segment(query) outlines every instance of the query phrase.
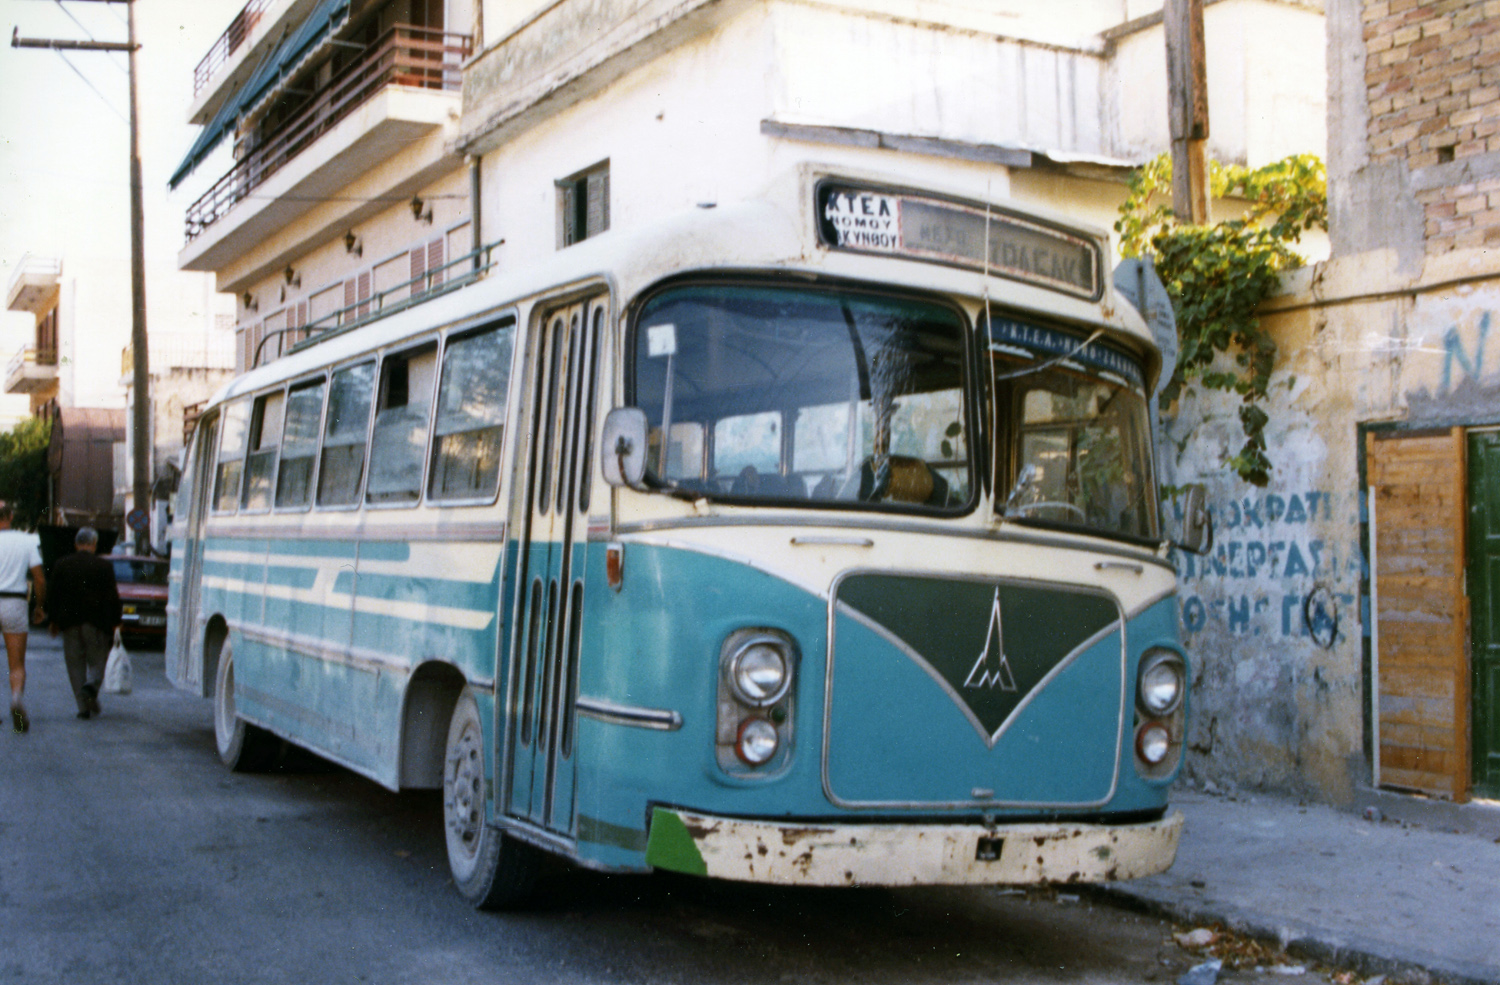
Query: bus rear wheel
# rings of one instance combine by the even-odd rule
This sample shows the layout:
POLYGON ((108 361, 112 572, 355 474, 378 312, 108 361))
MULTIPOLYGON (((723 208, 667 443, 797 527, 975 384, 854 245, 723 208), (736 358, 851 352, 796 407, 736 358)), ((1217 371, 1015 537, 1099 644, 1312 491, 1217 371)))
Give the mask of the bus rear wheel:
POLYGON ((461 895, 477 909, 489 910, 515 906, 529 897, 535 886, 539 859, 537 850, 504 834, 486 821, 485 793, 488 774, 483 727, 472 691, 465 687, 455 707, 448 732, 444 765, 443 810, 447 852, 454 883, 461 895))
POLYGON ((234 691, 234 671, 231 639, 226 638, 222 645, 217 668, 214 702, 214 727, 217 750, 222 762, 232 770, 238 772, 257 772, 270 767, 279 751, 280 743, 276 737, 262 729, 246 722, 237 715, 234 691))

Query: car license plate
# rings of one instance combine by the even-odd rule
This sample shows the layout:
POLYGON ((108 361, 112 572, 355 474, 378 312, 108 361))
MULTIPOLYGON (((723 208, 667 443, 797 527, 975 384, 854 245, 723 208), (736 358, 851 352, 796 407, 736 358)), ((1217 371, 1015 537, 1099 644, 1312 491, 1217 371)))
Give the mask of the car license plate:
POLYGON ((167 619, 165 615, 144 615, 139 618, 139 625, 143 626, 158 627, 162 627, 166 625, 167 619))

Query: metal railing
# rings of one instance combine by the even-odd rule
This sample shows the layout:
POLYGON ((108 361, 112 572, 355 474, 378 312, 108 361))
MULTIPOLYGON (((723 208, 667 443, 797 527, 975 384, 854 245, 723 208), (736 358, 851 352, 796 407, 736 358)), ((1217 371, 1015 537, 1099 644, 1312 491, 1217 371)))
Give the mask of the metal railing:
POLYGON ((252 150, 186 211, 186 239, 191 241, 310 145, 386 87, 392 85, 458 92, 461 84, 461 64, 471 51, 471 36, 399 24, 371 44, 358 60, 343 70, 312 96, 308 104, 272 133, 262 145, 252 150))
MULTIPOLYGON (((204 332, 156 332, 150 337, 148 353, 152 373, 158 375, 177 369, 233 369, 235 364, 234 340, 232 332, 215 330, 204 332)), ((133 371, 133 346, 127 345, 121 350, 121 375, 129 377, 133 371)))
POLYGON ((56 279, 61 275, 62 264, 60 259, 39 256, 26 252, 13 270, 7 285, 7 294, 14 289, 16 284, 23 278, 29 276, 37 276, 56 279))
POLYGON ((12 386, 19 382, 27 366, 56 367, 58 362, 56 348, 40 348, 34 345, 29 345, 16 352, 7 365, 4 376, 4 384, 6 392, 11 392, 12 386))
POLYGON ((493 250, 504 241, 497 241, 455 258, 414 278, 382 290, 321 316, 305 325, 278 329, 268 333, 259 340, 246 371, 260 366, 268 344, 275 342, 273 358, 278 358, 473 283, 482 278, 493 266, 493 250))
POLYGON ((214 43, 194 70, 194 93, 195 97, 207 84, 217 70, 224 65, 249 36, 265 10, 273 0, 249 0, 245 7, 238 13, 224 33, 214 43))

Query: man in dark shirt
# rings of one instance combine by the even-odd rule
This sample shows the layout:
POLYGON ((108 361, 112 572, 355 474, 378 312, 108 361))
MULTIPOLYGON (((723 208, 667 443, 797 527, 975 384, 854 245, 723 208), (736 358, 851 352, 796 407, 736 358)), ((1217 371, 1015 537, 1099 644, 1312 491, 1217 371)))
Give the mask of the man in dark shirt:
POLYGON ((54 632, 61 631, 65 661, 79 711, 77 717, 85 719, 100 713, 98 694, 115 629, 121 623, 121 606, 113 566, 110 561, 96 555, 98 535, 94 529, 84 526, 75 536, 76 552, 56 561, 49 581, 48 608, 54 632))

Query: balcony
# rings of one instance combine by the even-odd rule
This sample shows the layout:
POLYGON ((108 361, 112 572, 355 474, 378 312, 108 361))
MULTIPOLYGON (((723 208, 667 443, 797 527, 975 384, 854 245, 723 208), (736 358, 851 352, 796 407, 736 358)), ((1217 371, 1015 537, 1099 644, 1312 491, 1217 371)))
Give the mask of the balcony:
POLYGON ((19 312, 29 312, 39 316, 45 314, 55 301, 61 274, 61 260, 37 257, 28 253, 23 257, 14 270, 7 289, 7 310, 19 312))
POLYGON ((12 357, 5 373, 5 392, 16 394, 33 394, 45 391, 55 386, 57 379, 57 353, 55 349, 40 349, 34 345, 23 348, 12 357))
MULTIPOLYGON (((471 36, 398 24, 369 47, 364 55, 333 78, 303 109, 251 151, 186 211, 186 238, 189 244, 323 136, 390 87, 458 93, 461 86, 461 65, 471 51, 471 36)), ((340 160, 341 170, 355 162, 340 160)), ((345 170, 346 180, 356 172, 345 170)))
POLYGON ((239 89, 243 87, 296 25, 315 15, 322 0, 249 0, 193 71, 193 93, 188 112, 188 121, 198 124, 208 124, 239 89))
POLYGON ((213 45, 194 70, 194 98, 198 95, 217 71, 224 66, 241 47, 259 22, 265 10, 273 0, 251 0, 230 23, 227 30, 213 45))

